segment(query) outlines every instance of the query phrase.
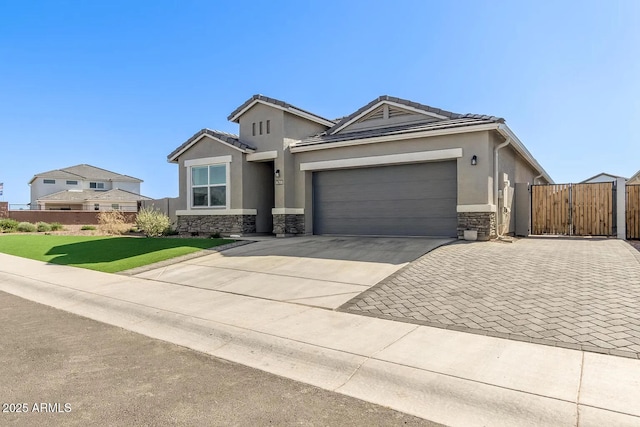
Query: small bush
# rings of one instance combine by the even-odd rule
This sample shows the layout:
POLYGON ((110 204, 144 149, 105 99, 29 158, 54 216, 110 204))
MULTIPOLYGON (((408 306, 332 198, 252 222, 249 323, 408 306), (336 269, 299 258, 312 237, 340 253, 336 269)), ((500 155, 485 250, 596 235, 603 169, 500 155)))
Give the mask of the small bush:
POLYGON ((9 232, 16 231, 19 223, 15 220, 6 218, 8 219, 0 219, 0 232, 9 232))
POLYGON ((107 234, 116 235, 123 234, 128 231, 129 227, 126 223, 124 215, 120 211, 115 210, 111 211, 106 211, 98 213, 99 230, 107 234))
POLYGON ((170 219, 168 216, 161 212, 152 208, 145 207, 138 212, 136 220, 136 227, 148 237, 157 237, 162 235, 170 229, 171 223, 170 219))
POLYGON ((50 224, 51 228, 51 231, 59 231, 64 229, 63 225, 57 222, 54 222, 50 224))
POLYGON ((28 222, 20 222, 17 226, 17 231, 22 232, 34 232, 37 230, 36 225, 33 224, 28 222))
POLYGON ((81 230, 85 231, 90 230, 96 230, 96 227, 91 225, 83 225, 81 228, 81 230))
POLYGON ((220 232, 216 232, 218 231, 215 232, 211 234, 210 233, 210 238, 215 239, 221 238, 221 236, 220 232))
POLYGON ((36 223, 36 228, 38 232, 46 232, 51 231, 51 225, 45 222, 40 222, 36 223))

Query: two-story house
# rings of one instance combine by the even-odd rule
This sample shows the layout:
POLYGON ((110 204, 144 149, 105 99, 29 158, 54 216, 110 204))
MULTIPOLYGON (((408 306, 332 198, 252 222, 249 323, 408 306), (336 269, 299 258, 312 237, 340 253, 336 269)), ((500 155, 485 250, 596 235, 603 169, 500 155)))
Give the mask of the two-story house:
MULTIPOLYGON (((330 120, 282 101, 256 94, 231 113, 227 119, 239 125, 238 135, 203 128, 168 155, 168 161, 179 165, 178 231, 185 233, 235 233, 272 232, 279 236, 295 234, 442 236, 462 236, 465 230, 477 230, 479 239, 514 232, 516 215, 512 208, 516 186, 528 196, 527 184, 553 181, 500 117, 474 114, 459 114, 398 98, 381 96, 339 120, 330 120)), ((528 215, 527 208, 521 208, 522 215, 528 215)))
POLYGON ((140 185, 143 181, 137 178, 113 172, 86 164, 68 167, 36 174, 29 182, 31 189, 31 210, 106 210, 137 211, 137 200, 149 200, 149 198, 140 195, 140 185))

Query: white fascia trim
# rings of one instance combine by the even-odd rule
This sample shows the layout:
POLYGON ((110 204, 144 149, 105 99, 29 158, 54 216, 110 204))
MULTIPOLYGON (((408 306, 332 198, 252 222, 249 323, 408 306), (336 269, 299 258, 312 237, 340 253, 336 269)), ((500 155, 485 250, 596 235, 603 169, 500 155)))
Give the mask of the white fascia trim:
POLYGON ((295 108, 287 108, 258 99, 257 99, 252 102, 246 107, 233 116, 230 121, 235 122, 247 111, 258 103, 290 113, 326 126, 331 127, 335 125, 335 123, 315 116, 295 108))
POLYGON ((391 101, 384 100, 377 103, 357 116, 353 118, 347 122, 343 124, 330 134, 334 134, 357 121, 382 105, 386 104, 392 106, 409 111, 428 116, 440 119, 448 119, 449 117, 444 116, 409 106, 408 106, 391 101))
POLYGON ((191 210, 177 210, 175 215, 184 216, 199 216, 197 215, 206 216, 210 215, 213 216, 238 215, 257 215, 257 209, 197 209, 195 208, 191 210))
POLYGON ((276 159, 278 156, 278 152, 276 151, 269 151, 265 152, 258 152, 247 154, 246 159, 248 161, 256 162, 276 159))
POLYGON ((184 167, 207 165, 219 164, 230 163, 232 162, 232 156, 228 155, 226 156, 222 156, 185 160, 184 167))
POLYGON ((492 204, 474 204, 470 205, 457 205, 457 213, 474 212, 497 212, 496 205, 492 204))
POLYGON ((497 129, 502 136, 506 138, 511 138, 514 149, 535 169, 550 183, 553 184, 554 182, 549 175, 526 148, 524 145, 508 126, 504 124, 500 124, 497 129))
POLYGON ((354 158, 312 162, 300 163, 300 171, 310 171, 332 169, 337 169, 359 167, 381 165, 386 165, 412 163, 453 159, 462 157, 462 148, 447 149, 397 154, 354 158))
POLYGON ((331 143, 320 143, 309 145, 298 146, 294 144, 289 147, 292 153, 311 151, 366 144, 394 141, 446 135, 451 135, 465 133, 477 132, 497 129, 497 124, 486 124, 447 129, 428 130, 419 132, 391 135, 342 141, 331 143))
POLYGON ((207 137, 215 141, 232 148, 244 153, 252 153, 256 150, 248 149, 243 149, 236 146, 228 143, 220 139, 214 137, 208 134, 203 134, 190 143, 168 160, 168 162, 174 162, 177 157, 178 157, 194 145, 199 141, 205 137, 207 137))
POLYGON ((273 215, 284 214, 293 214, 300 215, 304 214, 304 209, 302 208, 272 208, 272 213, 273 215))

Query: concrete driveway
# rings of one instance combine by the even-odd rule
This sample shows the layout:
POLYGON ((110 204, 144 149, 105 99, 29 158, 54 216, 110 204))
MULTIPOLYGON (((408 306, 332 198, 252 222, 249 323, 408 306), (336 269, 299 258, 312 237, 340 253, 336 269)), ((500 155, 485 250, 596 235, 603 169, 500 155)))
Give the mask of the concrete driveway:
POLYGON ((269 239, 184 261, 171 265, 136 274, 135 277, 150 279, 249 296, 332 309, 336 308, 427 252, 455 239, 410 238, 337 237, 312 236, 281 239, 269 239))

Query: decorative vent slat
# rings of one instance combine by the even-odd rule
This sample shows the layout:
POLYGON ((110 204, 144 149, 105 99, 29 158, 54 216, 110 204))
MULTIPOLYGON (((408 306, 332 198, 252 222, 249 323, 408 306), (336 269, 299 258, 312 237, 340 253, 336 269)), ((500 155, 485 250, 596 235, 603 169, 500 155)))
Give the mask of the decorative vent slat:
POLYGON ((405 110, 390 107, 389 110, 389 117, 396 117, 398 116, 411 114, 411 113, 405 110))
POLYGON ((361 121, 373 120, 378 119, 382 119, 383 117, 383 108, 379 108, 372 112, 368 115, 364 117, 361 121))

